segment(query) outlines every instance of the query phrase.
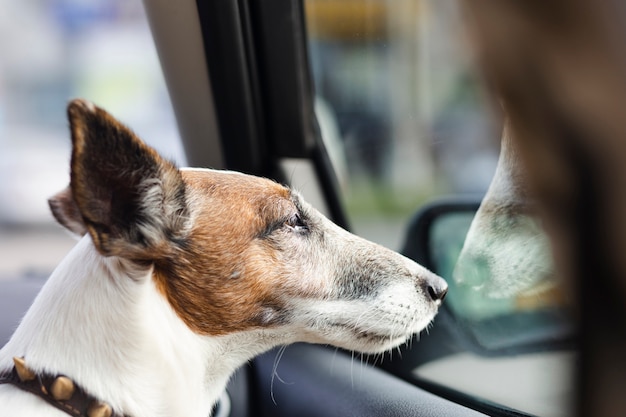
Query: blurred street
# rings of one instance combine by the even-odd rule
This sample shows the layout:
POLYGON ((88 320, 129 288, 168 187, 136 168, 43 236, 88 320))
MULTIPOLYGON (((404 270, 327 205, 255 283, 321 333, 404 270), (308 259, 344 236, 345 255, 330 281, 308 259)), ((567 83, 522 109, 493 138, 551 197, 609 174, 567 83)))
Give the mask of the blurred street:
POLYGON ((46 278, 70 249, 74 246, 76 240, 60 226, 50 224, 43 227, 23 228, 0 228, 0 251, 1 257, 0 280, 30 278, 46 278))

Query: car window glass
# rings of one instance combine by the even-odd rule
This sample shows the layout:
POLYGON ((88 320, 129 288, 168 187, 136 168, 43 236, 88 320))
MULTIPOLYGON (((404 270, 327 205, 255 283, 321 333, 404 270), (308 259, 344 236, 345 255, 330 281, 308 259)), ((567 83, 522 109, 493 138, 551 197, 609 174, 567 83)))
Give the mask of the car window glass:
POLYGON ((458 23, 459 11, 455 1, 355 1, 307 0, 305 4, 309 37, 310 58, 317 98, 316 111, 325 142, 342 186, 351 223, 358 233, 396 249, 400 246, 403 228, 414 210, 434 195, 457 192, 484 193, 489 183, 497 161, 498 145, 493 139, 498 127, 492 124, 476 75, 470 67, 466 47, 459 41, 464 36, 458 23))
MULTIPOLYGON (((457 0, 372 1, 368 0, 305 0, 310 59, 316 94, 316 111, 322 134, 339 178, 349 220, 355 232, 399 251, 412 217, 427 202, 436 197, 451 195, 484 195, 494 175, 500 150, 501 127, 482 93, 481 81, 472 60, 457 0)), ((470 283, 459 278, 467 276, 466 262, 457 262, 474 216, 474 210, 440 216, 432 225, 428 249, 437 272, 449 281, 450 289, 443 313, 436 319, 432 333, 448 332, 445 344, 435 337, 412 345, 410 367, 401 374, 411 373, 417 382, 426 380, 492 403, 537 415, 568 416, 571 410, 573 349, 567 342, 572 334, 570 319, 558 288, 551 279, 551 260, 547 240, 535 218, 519 216, 509 218, 490 216, 488 221, 503 222, 501 237, 515 249, 501 259, 504 270, 477 267, 470 283), (521 252, 542 267, 541 271, 516 260, 521 252)))
MULTIPOLYGON (((574 396, 574 368, 576 357, 571 306, 566 301, 563 285, 553 277, 544 281, 541 274, 527 274, 524 268, 509 268, 509 274, 496 273, 485 264, 469 265, 459 257, 467 242, 468 231, 476 215, 474 209, 445 212, 436 217, 430 230, 429 251, 433 269, 447 279, 450 287, 446 313, 449 320, 453 322, 457 341, 463 347, 452 354, 422 363, 413 370, 413 374, 420 379, 450 387, 471 395, 493 401, 516 410, 521 410, 534 415, 564 417, 571 415, 574 396), (508 280, 522 281, 530 277, 537 280, 527 287, 521 287, 505 294, 492 295, 487 287, 494 283, 500 284, 503 276, 508 280), (475 282, 470 286, 458 278, 457 274, 467 274, 467 267, 472 268, 475 282)), ((516 257, 528 255, 533 245, 519 245, 514 235, 502 240, 503 244, 510 246, 505 259, 508 265, 514 265, 516 257)), ((541 257, 531 256, 526 263, 530 270, 535 265, 544 266, 541 257)))
POLYGON ((88 1, 60 0, 25 2, 3 0, 0 18, 0 49, 2 56, 0 69, 0 279, 27 275, 46 276, 75 241, 54 224, 45 199, 67 186, 69 178, 70 141, 65 109, 70 98, 84 97, 105 108, 132 128, 137 134, 166 155, 182 163, 184 159, 174 119, 153 43, 140 0, 100 0, 88 1))

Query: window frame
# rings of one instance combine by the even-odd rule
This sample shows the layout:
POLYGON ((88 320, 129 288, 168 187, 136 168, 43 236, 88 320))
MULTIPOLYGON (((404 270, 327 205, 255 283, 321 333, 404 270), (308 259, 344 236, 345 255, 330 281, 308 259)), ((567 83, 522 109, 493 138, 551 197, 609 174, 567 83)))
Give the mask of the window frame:
POLYGON ((224 1, 196 0, 205 52, 226 168, 273 179, 289 184, 289 177, 279 169, 279 160, 287 158, 305 159, 311 162, 320 185, 331 219, 340 226, 349 229, 349 224, 338 189, 338 182, 322 140, 314 111, 314 92, 308 57, 304 4, 298 0, 244 0, 224 1))

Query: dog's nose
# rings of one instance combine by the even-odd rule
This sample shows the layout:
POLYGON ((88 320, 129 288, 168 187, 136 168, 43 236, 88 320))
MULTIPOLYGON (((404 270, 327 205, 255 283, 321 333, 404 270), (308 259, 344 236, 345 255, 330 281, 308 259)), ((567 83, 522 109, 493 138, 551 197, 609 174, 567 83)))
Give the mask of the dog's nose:
POLYGON ((441 278, 435 275, 434 277, 427 279, 423 286, 425 292, 431 299, 433 301, 437 303, 441 303, 445 297, 448 291, 448 286, 446 282, 441 278))

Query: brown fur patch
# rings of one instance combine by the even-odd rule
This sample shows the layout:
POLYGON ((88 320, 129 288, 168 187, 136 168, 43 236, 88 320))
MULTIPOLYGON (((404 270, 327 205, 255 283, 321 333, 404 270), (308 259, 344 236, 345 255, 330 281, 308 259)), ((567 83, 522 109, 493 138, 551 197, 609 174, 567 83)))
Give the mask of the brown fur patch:
POLYGON ((285 280, 288 273, 283 259, 271 242, 263 237, 271 225, 278 227, 297 209, 291 199, 289 189, 269 180, 239 174, 214 171, 181 171, 186 185, 193 225, 186 243, 174 258, 156 263, 154 276, 158 287, 179 315, 191 329, 201 334, 219 335, 259 327, 264 327, 281 321, 282 300, 276 295, 281 293, 280 289, 288 284, 285 280))

